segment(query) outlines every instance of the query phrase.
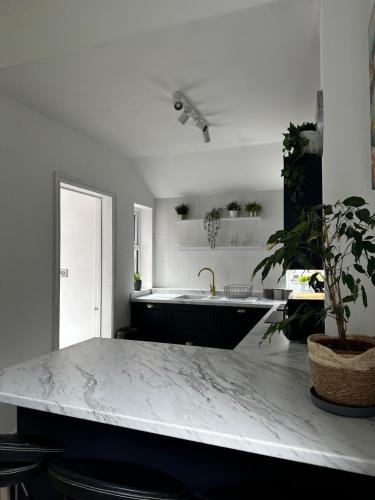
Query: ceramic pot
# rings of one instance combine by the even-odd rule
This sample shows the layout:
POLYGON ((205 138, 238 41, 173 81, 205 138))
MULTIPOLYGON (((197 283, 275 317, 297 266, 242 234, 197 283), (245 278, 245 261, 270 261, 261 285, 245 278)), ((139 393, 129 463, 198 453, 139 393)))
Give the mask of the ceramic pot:
POLYGON ((142 284, 142 280, 134 280, 134 291, 140 291, 141 289, 142 284))
POLYGON ((229 210, 229 216, 232 218, 237 218, 239 214, 239 211, 237 210, 229 210))
POLYGON ((186 214, 178 214, 178 219, 181 220, 185 220, 186 218, 186 214))

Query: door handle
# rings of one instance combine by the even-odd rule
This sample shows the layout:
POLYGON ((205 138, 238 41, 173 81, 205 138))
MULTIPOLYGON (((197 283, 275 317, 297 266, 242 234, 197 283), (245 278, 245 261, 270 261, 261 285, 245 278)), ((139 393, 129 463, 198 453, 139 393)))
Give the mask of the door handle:
POLYGON ((245 314, 246 310, 244 309, 237 309, 237 313, 240 314, 245 314))
POLYGON ((285 304, 285 306, 283 310, 283 321, 285 321, 287 319, 288 315, 288 304, 285 304))
POLYGON ((148 304, 146 305, 147 309, 153 309, 154 307, 154 305, 152 304, 148 304))

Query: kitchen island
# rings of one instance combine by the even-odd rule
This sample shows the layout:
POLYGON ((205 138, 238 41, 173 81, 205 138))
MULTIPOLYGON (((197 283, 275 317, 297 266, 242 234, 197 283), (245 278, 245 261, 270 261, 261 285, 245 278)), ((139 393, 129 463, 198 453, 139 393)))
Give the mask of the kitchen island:
POLYGON ((324 412, 311 404, 309 392, 310 386, 306 345, 290 342, 281 335, 259 346, 259 341, 267 328, 266 319, 281 303, 273 302, 267 314, 234 350, 230 350, 134 341, 103 339, 93 339, 71 347, 57 351, 0 371, 0 401, 21 407, 121 428, 243 452, 367 475, 375 477, 375 419, 355 419, 336 416, 324 412))

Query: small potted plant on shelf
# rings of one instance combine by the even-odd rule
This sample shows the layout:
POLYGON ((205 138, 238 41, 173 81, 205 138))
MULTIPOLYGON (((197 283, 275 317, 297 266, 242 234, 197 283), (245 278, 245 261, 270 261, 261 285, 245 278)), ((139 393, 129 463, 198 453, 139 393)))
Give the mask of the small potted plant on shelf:
POLYGON ((175 207, 175 210, 178 216, 179 220, 185 220, 189 210, 189 207, 185 204, 183 203, 175 207))
POLYGON ((257 217, 262 209, 262 205, 256 202, 250 202, 246 204, 245 207, 246 212, 248 212, 249 217, 257 217))
MULTIPOLYGON (((375 286, 375 214, 371 214, 364 199, 360 197, 353 196, 333 204, 308 208, 303 211, 297 224, 291 230, 279 230, 268 239, 268 249, 275 249, 274 253, 260 262, 253 272, 253 276, 260 271, 264 280, 273 267, 281 266, 281 276, 285 275, 286 270, 299 265, 301 269, 312 270, 311 260, 313 256, 319 257, 323 265, 327 303, 320 319, 333 318, 336 326, 336 336, 315 334, 308 337, 309 356, 314 386, 313 392, 319 401, 328 402, 331 411, 340 412, 341 405, 348 407, 354 416, 364 415, 358 411, 375 412, 375 341, 374 332, 365 332, 371 336, 347 334, 347 330, 351 314, 350 305, 355 303, 361 298, 365 308, 368 304, 365 283, 370 283, 375 286)), ((263 338, 271 338, 276 331, 287 331, 288 322, 299 319, 302 330, 304 323, 313 314, 307 311, 302 313, 297 311, 293 316, 269 326, 263 338)), ((317 281, 321 282, 321 273, 313 272, 309 278, 309 285, 314 289, 317 281)))
POLYGON ((229 212, 229 216, 232 218, 237 218, 241 209, 241 205, 236 201, 231 201, 233 202, 228 203, 226 207, 229 212))
POLYGON ((134 283, 134 291, 140 291, 142 286, 142 282, 140 273, 136 272, 135 271, 133 275, 134 283))

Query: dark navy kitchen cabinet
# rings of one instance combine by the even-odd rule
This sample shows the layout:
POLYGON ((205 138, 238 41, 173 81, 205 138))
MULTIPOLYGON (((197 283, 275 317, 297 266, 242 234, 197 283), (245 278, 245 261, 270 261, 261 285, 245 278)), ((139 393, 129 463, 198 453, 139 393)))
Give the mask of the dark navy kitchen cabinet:
POLYGON ((169 342, 181 344, 191 343, 194 345, 209 346, 212 344, 211 333, 211 325, 213 312, 211 307, 207 306, 169 304, 167 307, 167 329, 169 342))
MULTIPOLYGON (((291 230, 297 223, 300 216, 300 209, 306 209, 310 207, 317 206, 322 204, 322 157, 314 154, 305 154, 296 161, 295 168, 302 172, 303 180, 301 186, 301 196, 299 200, 298 209, 292 200, 293 190, 284 184, 284 230, 291 230)), ((311 263, 311 268, 318 269, 322 269, 322 263, 320 258, 312 254, 307 250, 302 251, 311 263)), ((292 264, 291 269, 300 269, 301 267, 297 262, 292 264)))
POLYGON ((140 302, 132 302, 132 327, 139 328, 139 339, 144 340, 181 344, 187 344, 228 349, 233 349, 249 332, 266 313, 269 308, 196 305, 187 304, 140 302))
POLYGON ((226 307, 225 307, 218 307, 213 319, 213 330, 217 345, 215 346, 227 349, 233 349, 261 319, 269 309, 263 308, 226 307))
POLYGON ((149 339, 153 341, 158 341, 162 342, 165 341, 166 331, 166 304, 160 303, 143 302, 141 303, 132 303, 131 313, 132 315, 132 325, 139 329, 141 334, 140 339, 145 340, 149 339))

